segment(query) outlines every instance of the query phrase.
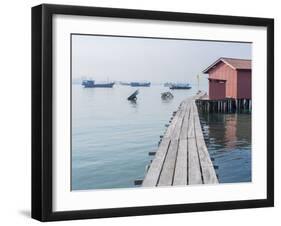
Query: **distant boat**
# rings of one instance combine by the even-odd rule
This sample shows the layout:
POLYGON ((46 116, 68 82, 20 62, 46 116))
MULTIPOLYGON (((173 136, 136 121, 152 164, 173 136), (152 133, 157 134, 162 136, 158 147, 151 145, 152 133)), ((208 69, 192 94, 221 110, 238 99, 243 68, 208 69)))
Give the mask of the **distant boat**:
POLYGON ((174 84, 170 82, 166 82, 165 84, 164 82, 164 87, 169 87, 173 85, 174 84))
POLYGON ((112 88, 115 83, 113 82, 96 83, 95 82, 94 80, 83 80, 82 84, 84 87, 85 88, 112 88))
POLYGON ((165 93, 161 93, 161 98, 164 100, 168 100, 173 99, 174 96, 173 95, 171 92, 163 92, 165 93))
POLYGON ((187 84, 183 83, 176 83, 178 84, 173 84, 168 88, 173 89, 190 89, 193 88, 189 85, 191 84, 185 83, 187 84))
POLYGON ((150 87, 151 83, 149 82, 132 82, 130 83, 131 87, 150 87))
POLYGON ((131 83, 127 82, 120 82, 120 85, 129 86, 130 86, 131 83))

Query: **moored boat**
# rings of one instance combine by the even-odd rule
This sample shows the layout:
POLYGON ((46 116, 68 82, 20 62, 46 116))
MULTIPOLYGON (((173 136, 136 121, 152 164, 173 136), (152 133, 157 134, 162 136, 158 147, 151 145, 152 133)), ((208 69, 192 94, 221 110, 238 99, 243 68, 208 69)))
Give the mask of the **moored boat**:
POLYGON ((130 85, 132 87, 150 87, 151 83, 149 82, 131 82, 130 85))
POLYGON ((113 82, 96 83, 95 82, 94 80, 83 80, 82 84, 84 87, 85 88, 112 88, 115 83, 113 82))
POLYGON ((136 90, 135 92, 130 95, 127 99, 131 101, 136 101, 137 97, 138 93, 139 95, 139 90, 136 90))
POLYGON ((173 89, 191 89, 192 88, 189 83, 184 84, 186 83, 176 83, 178 84, 173 84, 168 88, 173 89))
POLYGON ((161 98, 164 100, 168 100, 173 99, 174 96, 173 95, 171 92, 163 92, 165 93, 161 93, 161 98))
POLYGON ((125 86, 130 86, 130 82, 121 82, 118 84, 125 86))

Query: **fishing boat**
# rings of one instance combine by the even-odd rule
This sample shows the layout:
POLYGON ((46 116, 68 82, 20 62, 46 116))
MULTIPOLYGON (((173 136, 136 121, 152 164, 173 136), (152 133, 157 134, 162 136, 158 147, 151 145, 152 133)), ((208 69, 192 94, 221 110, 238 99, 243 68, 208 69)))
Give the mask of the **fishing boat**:
POLYGON ((174 96, 173 95, 171 92, 163 92, 165 93, 161 93, 161 98, 164 100, 168 100, 173 99, 174 96))
POLYGON ((130 86, 130 82, 121 82, 118 84, 125 86, 130 86))
POLYGON ((139 94, 139 90, 136 90, 135 92, 130 95, 127 99, 130 101, 136 101, 137 99, 137 95, 139 94))
POLYGON ((84 87, 85 88, 112 88, 115 83, 113 82, 109 82, 97 83, 96 84, 94 80, 83 80, 82 84, 84 87))
POLYGON ((189 83, 175 83, 177 84, 173 84, 168 88, 173 89, 191 89, 192 88, 189 83))
POLYGON ((151 83, 149 82, 131 82, 130 85, 132 87, 150 87, 151 83))

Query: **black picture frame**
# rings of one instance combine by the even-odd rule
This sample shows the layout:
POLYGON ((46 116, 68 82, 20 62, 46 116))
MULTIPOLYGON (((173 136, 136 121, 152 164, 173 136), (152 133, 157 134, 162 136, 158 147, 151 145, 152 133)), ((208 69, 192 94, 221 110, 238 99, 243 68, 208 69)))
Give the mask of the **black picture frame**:
POLYGON ((140 215, 161 214, 187 212, 236 209, 264 207, 269 207, 274 206, 274 20, 266 18, 240 17, 234 16, 211 15, 169 12, 108 8, 58 5, 43 4, 32 8, 32 218, 42 221, 71 220, 75 219, 98 218, 130 216, 140 215), (267 28, 267 198, 255 200, 216 202, 189 204, 178 204, 122 208, 99 209, 91 210, 78 210, 58 212, 53 212, 52 207, 52 126, 53 95, 52 92, 52 17, 56 14, 89 16, 136 19, 189 22, 231 25, 261 26, 267 28))

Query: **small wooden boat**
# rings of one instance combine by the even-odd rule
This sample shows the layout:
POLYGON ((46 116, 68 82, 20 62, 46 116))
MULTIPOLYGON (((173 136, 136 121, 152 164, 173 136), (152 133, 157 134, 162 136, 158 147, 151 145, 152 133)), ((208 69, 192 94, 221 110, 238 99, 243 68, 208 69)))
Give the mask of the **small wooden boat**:
POLYGON ((139 90, 136 90, 135 92, 130 95, 127 99, 131 101, 135 101, 137 98, 137 96, 139 92, 139 90))
POLYGON ((163 92, 165 93, 161 93, 161 97, 164 101, 165 100, 173 99, 174 96, 173 95, 171 92, 163 92))

